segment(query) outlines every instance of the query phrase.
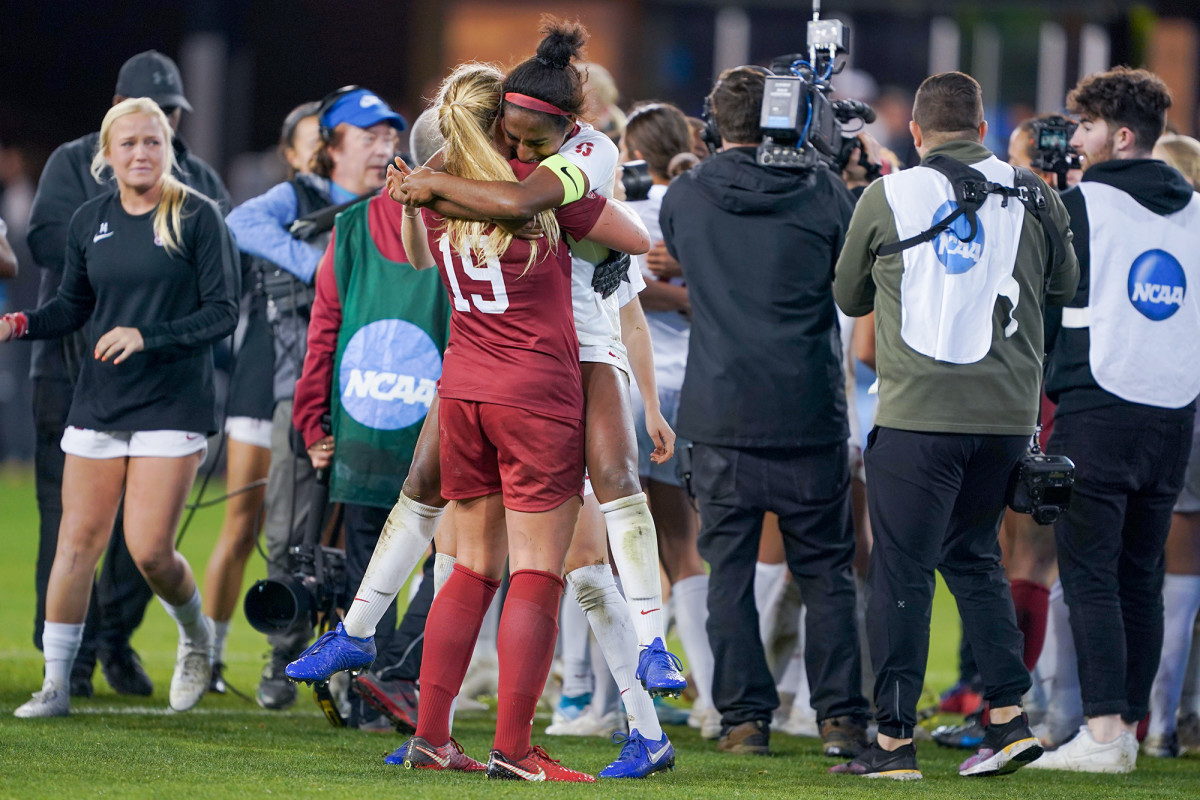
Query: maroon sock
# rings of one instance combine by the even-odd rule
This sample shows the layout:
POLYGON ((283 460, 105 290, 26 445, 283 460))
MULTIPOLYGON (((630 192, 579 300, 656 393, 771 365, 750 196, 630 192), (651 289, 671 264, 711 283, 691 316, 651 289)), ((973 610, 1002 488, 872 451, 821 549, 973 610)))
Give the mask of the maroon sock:
POLYGON ((521 759, 529 752, 533 715, 550 671, 558 629, 557 618, 565 582, 557 574, 533 570, 520 570, 512 573, 498 632, 499 674, 497 724, 494 748, 511 758, 521 759))
POLYGON ((420 696, 416 734, 438 747, 450 739, 449 718, 451 703, 459 692, 468 667, 481 624, 500 583, 456 564, 450 576, 433 601, 427 618, 420 675, 420 696))
POLYGON ((1032 671, 1036 665, 1043 648, 1047 623, 1049 595, 1049 589, 1035 582, 1021 579, 1011 581, 1011 590, 1016 614, 1017 624, 1024 636, 1024 663, 1027 669, 1032 671))

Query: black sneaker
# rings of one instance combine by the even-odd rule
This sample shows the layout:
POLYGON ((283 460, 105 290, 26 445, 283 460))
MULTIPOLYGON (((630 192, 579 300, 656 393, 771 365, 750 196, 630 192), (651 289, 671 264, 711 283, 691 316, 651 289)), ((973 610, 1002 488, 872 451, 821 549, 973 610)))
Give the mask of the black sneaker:
POLYGON ((225 663, 218 661, 214 661, 212 667, 212 673, 209 684, 208 693, 223 694, 227 693, 227 686, 223 674, 225 667, 225 663))
POLYGON ((100 653, 99 659, 104 677, 113 689, 120 694, 139 696, 150 696, 153 692, 153 683, 145 671, 136 652, 126 642, 110 651, 100 653))
POLYGON ((896 780, 918 780, 924 778, 917 765, 915 747, 910 743, 890 752, 881 748, 877 742, 873 743, 852 761, 831 767, 829 772, 835 774, 847 774, 870 778, 882 778, 896 780))
POLYGON ((83 669, 73 668, 70 674, 69 681, 69 693, 71 697, 77 697, 88 698, 92 697, 94 693, 93 682, 92 683, 93 674, 91 670, 84 671, 83 669))
POLYGON ((983 714, 982 710, 967 716, 961 725, 941 725, 932 732, 931 737, 939 746, 958 749, 975 750, 980 747, 984 740, 986 731, 983 721, 983 714))
POLYGON ((297 701, 297 686, 285 675, 285 669, 292 659, 288 653, 276 649, 272 651, 270 663, 264 668, 256 694, 257 703, 264 708, 274 710, 285 710, 297 701))
POLYGON ((988 725, 981 745, 977 753, 966 760, 959 766, 959 775, 966 777, 985 777, 1011 773, 1040 757, 1043 752, 1043 747, 1028 725, 1027 716, 1023 713, 1003 725, 993 723, 988 725))

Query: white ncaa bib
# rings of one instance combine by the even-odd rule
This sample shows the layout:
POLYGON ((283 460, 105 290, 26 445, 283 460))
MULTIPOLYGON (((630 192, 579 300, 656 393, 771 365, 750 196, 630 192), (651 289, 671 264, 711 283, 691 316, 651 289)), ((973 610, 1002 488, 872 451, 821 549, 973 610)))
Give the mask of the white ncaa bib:
POLYGON ((1194 197, 1182 210, 1163 217, 1144 207, 1128 194, 1108 185, 1090 181, 1079 184, 1086 202, 1089 230, 1090 263, 1088 320, 1090 327, 1089 363, 1097 383, 1105 390, 1129 402, 1165 408, 1181 408, 1200 395, 1200 306, 1192 295, 1200 288, 1200 205, 1194 197))
MULTIPOLYGON (((1018 285, 1013 276, 1016 252, 1024 220, 1025 206, 1013 197, 1004 208, 1000 195, 990 195, 977 212, 978 230, 974 240, 965 243, 960 237, 968 236, 969 224, 964 214, 934 240, 902 251, 903 271, 901 282, 901 336, 909 348, 939 361, 962 364, 978 362, 986 356, 992 346, 994 306, 1001 295, 1009 299, 1014 312, 1020 299, 1018 285)), ((885 194, 895 220, 900 241, 924 232, 956 209, 952 185, 945 176, 930 167, 917 167, 883 178, 885 194)), ((993 182, 1013 187, 1015 170, 993 156, 971 166, 993 182)), ((1010 337, 1017 329, 1016 319, 1011 318, 1003 334, 1010 337)))

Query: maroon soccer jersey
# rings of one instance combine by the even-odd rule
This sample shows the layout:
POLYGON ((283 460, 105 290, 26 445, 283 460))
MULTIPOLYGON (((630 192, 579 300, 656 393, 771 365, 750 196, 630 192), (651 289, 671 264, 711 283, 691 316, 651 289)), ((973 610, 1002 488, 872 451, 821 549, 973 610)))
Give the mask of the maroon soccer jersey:
MULTIPOLYGON (((441 397, 505 405, 573 419, 583 419, 583 400, 578 346, 571 301, 571 255, 565 242, 559 241, 553 253, 546 238, 538 241, 538 260, 526 271, 530 242, 515 238, 500 259, 476 264, 474 254, 456 252, 445 235, 443 218, 426 208, 423 212, 430 246, 453 304, 450 333, 439 388, 441 397)), ((599 218, 606 200, 590 192, 585 198, 556 210, 561 232, 579 240, 585 238, 599 218)), ((519 179, 530 173, 537 164, 511 162, 519 179)))

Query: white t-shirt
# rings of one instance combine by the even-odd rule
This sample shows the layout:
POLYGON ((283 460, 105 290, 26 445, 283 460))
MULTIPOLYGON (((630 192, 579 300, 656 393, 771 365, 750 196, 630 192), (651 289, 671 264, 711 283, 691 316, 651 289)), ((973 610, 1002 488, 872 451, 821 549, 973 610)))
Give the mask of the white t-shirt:
MULTIPOLYGON (((681 391, 688 354, 690 334, 690 321, 681 313, 674 311, 647 311, 646 315, 653 345, 656 381, 660 390, 681 391)), ((659 215, 662 202, 668 187, 664 185, 653 185, 646 200, 628 202, 629 207, 637 213, 647 228, 652 244, 662 239, 659 215)), ((647 268, 645 256, 637 256, 636 260, 641 274, 648 282, 660 280, 647 268)), ((669 282, 674 285, 686 285, 682 278, 672 278, 669 282)))
MULTIPOLYGON (((607 256, 607 249, 588 242, 570 242, 573 258, 572 281, 572 295, 574 316, 581 349, 592 347, 612 349, 624 356, 625 349, 621 339, 619 310, 645 288, 640 271, 631 259, 629 284, 623 281, 616 292, 607 299, 602 298, 592 288, 594 265, 607 256)), ((589 190, 612 200, 619 151, 610 138, 586 123, 579 122, 578 131, 565 142, 558 153, 577 166, 588 178, 589 190)))

